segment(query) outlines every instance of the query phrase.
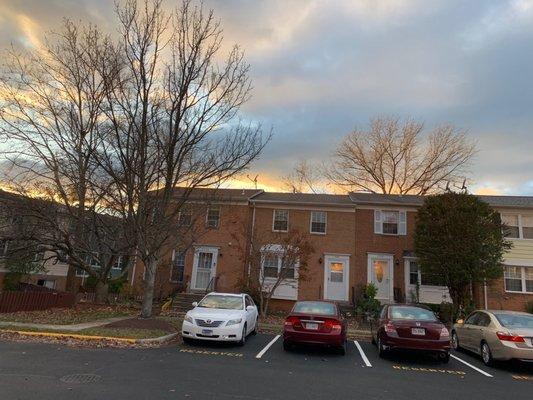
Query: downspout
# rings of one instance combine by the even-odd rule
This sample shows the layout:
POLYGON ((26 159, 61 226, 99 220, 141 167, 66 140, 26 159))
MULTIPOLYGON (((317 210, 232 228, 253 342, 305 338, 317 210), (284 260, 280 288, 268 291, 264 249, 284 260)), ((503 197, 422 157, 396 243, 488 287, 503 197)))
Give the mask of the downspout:
MULTIPOLYGON (((254 235, 255 229, 256 206, 256 205, 253 202, 252 221, 250 236, 250 255, 252 252, 252 248, 254 235)), ((248 266, 248 277, 250 276, 251 272, 251 264, 249 261, 248 266)))
POLYGON ((485 278, 483 287, 484 291, 484 309, 487 310, 488 308, 487 288, 486 280, 485 278))

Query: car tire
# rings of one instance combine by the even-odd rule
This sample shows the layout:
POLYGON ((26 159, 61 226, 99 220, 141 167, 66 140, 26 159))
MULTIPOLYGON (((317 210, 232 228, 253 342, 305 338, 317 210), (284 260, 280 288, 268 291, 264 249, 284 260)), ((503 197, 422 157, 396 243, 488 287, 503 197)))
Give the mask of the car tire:
POLYGON ((246 341, 246 334, 247 328, 246 323, 243 327, 242 336, 239 342, 238 343, 239 346, 244 346, 244 345, 246 341))
POLYGON ((385 358, 387 354, 387 352, 384 348, 380 337, 378 333, 376 343, 378 350, 378 356, 381 358, 385 358))
POLYGON ((283 341, 283 348, 284 350, 289 352, 293 350, 293 344, 287 341, 283 341))
POLYGON ((450 354, 448 351, 443 357, 441 354, 440 358, 441 362, 445 364, 449 363, 450 359, 450 354))
POLYGON ((487 366, 493 366, 494 364, 494 360, 492 356, 492 353, 489 346, 487 342, 482 342, 481 344, 480 351, 483 363, 487 366))
POLYGON ((452 348, 456 351, 460 350, 461 348, 459 343, 459 339, 457 334, 456 331, 452 331, 451 336, 451 342, 452 348))
POLYGON ((258 328, 258 319, 256 319, 253 331, 252 330, 251 335, 255 335, 259 332, 257 330, 258 328))
POLYGON ((346 340, 343 345, 337 348, 337 352, 338 354, 343 356, 346 355, 347 349, 346 340))

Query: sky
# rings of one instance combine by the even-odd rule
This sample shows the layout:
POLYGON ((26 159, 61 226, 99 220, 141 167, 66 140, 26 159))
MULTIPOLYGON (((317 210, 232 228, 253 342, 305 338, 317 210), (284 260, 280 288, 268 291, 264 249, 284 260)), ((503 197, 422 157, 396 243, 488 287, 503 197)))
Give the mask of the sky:
MULTIPOLYGON (((298 160, 304 159, 314 164, 328 159, 340 141, 356 127, 364 128, 374 116, 394 116, 424 121, 427 127, 448 123, 466 131, 477 142, 478 152, 472 164, 472 192, 488 194, 533 195, 533 0, 272 0, 205 0, 206 7, 213 8, 223 27, 226 46, 240 44, 250 64, 254 90, 252 99, 242 109, 244 117, 259 122, 274 134, 262 155, 249 172, 250 176, 258 175, 259 186, 270 190, 283 189, 280 177, 288 174, 298 160)), ((92 21, 113 31, 113 1, 107 0, 0 0, 0 49, 9 46, 38 46, 47 31, 57 29, 63 17, 92 21)), ((236 186, 250 186, 251 182, 244 178, 236 186)))

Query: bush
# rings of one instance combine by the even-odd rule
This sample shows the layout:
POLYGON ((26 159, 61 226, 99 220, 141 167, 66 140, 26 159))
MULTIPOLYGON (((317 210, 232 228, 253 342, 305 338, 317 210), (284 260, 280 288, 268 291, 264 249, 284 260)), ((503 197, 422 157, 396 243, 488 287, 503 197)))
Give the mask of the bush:
POLYGON ((527 313, 533 314, 533 301, 531 301, 527 303, 526 304, 525 308, 527 313))
POLYGON ((371 283, 364 287, 364 289, 359 297, 356 302, 356 310, 357 314, 366 316, 367 320, 368 319, 376 318, 379 314, 381 307, 381 305, 379 301, 375 299, 377 293, 377 289, 375 285, 371 283))
POLYGON ((122 292, 124 284, 126 283, 126 280, 124 279, 120 279, 122 280, 114 280, 109 283, 108 288, 108 292, 114 294, 118 294, 122 292))
POLYGON ((444 324, 453 324, 455 321, 453 303, 444 302, 440 304, 423 304, 430 308, 444 324))
POLYGON ((23 278, 24 274, 17 272, 7 272, 5 276, 4 275, 3 285, 3 289, 7 291, 14 291, 19 290, 19 286, 22 278, 23 278))

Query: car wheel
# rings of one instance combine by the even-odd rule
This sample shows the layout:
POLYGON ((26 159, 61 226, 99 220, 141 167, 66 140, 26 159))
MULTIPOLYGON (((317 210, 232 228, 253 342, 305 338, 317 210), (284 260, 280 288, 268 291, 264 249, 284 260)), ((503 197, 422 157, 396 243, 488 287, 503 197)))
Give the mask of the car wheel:
POLYGON ((491 351, 489 346, 486 342, 482 342, 481 347, 481 355, 483 363, 487 366, 491 366, 495 363, 494 362, 491 351))
POLYGON ((283 341, 283 349, 286 351, 291 351, 293 350, 293 346, 290 342, 286 341, 283 341))
POLYGON ((342 346, 340 346, 337 350, 337 352, 338 354, 343 356, 346 355, 346 350, 347 352, 346 346, 347 348, 346 344, 346 341, 345 341, 342 346))
POLYGON ((256 319, 253 331, 252 330, 251 335, 255 335, 259 332, 257 332, 258 324, 258 319, 256 319))
POLYGON ((238 342, 239 346, 244 346, 244 345, 246 341, 246 334, 247 328, 246 323, 243 327, 242 333, 241 340, 238 342))
POLYGON ((458 350, 460 349, 459 341, 458 336, 456 332, 457 331, 452 331, 451 338, 451 344, 453 349, 457 351, 458 350))
POLYGON ((376 343, 378 350, 378 354, 380 358, 384 358, 386 356, 387 352, 384 348, 382 341, 379 335, 377 337, 376 343))

